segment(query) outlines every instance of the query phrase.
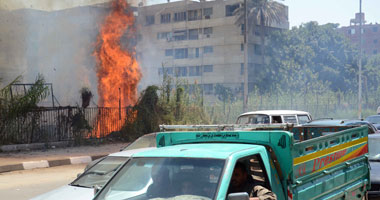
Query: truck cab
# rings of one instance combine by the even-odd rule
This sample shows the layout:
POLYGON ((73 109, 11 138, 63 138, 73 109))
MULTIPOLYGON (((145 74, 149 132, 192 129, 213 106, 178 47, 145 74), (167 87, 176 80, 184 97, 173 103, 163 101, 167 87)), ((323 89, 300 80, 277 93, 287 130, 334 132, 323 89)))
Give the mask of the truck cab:
POLYGON ((141 200, 146 199, 220 199, 246 199, 248 195, 230 194, 229 190, 234 169, 238 163, 243 163, 248 171, 253 182, 266 188, 274 193, 278 199, 362 199, 369 187, 368 147, 367 140, 367 127, 355 127, 339 131, 335 133, 306 140, 294 140, 294 133, 289 130, 263 130, 241 131, 178 131, 158 133, 156 138, 158 148, 156 149, 135 154, 116 174, 95 197, 95 199, 108 199, 112 200, 123 199, 141 200))

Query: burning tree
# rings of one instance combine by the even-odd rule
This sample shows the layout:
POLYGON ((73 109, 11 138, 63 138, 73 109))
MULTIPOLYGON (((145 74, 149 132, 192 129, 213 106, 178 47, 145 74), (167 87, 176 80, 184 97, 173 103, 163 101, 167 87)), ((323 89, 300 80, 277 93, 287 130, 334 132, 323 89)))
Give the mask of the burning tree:
MULTIPOLYGON (((105 19, 104 23, 101 27, 94 53, 97 63, 98 91, 99 98, 98 105, 102 107, 113 107, 113 108, 130 106, 135 104, 137 100, 137 86, 141 78, 140 69, 135 57, 135 47, 132 41, 136 39, 135 19, 132 11, 125 0, 114 0, 112 3, 112 11, 105 19), (121 45, 121 38, 125 39, 125 42, 131 45, 121 45)), ((105 121, 124 120, 125 116, 120 116, 116 112, 108 116, 110 119, 98 122, 98 130, 100 126, 105 127, 107 134, 113 131, 118 131, 122 127, 112 127, 105 123, 105 121)), ((100 136, 98 131, 97 137, 100 136)))

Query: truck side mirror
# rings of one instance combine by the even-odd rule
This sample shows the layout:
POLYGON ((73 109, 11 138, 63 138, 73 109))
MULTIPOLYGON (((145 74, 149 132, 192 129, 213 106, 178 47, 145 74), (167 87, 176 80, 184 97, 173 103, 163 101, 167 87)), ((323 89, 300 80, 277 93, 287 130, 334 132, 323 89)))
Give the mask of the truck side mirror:
POLYGON ((228 194, 228 200, 249 200, 249 196, 247 192, 240 192, 238 193, 234 193, 228 194))

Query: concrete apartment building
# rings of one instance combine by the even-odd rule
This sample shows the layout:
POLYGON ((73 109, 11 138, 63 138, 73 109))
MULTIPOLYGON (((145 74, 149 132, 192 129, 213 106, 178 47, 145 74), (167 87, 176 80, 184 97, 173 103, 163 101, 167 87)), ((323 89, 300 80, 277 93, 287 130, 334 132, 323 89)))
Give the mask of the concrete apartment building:
MULTIPOLYGON (((364 13, 362 13, 362 38, 363 42, 362 46, 363 50, 363 53, 369 55, 375 55, 379 53, 380 53, 380 24, 376 23, 375 24, 369 23, 371 24, 366 24, 365 17, 364 13)), ((350 20, 350 26, 344 27, 339 28, 338 30, 342 33, 354 43, 354 44, 359 45, 360 40, 359 37, 360 27, 359 29, 360 23, 360 13, 356 13, 355 18, 350 20)))
MULTIPOLYGON (((189 84, 191 89, 193 84, 197 84, 203 88, 203 94, 207 96, 214 94, 214 87, 218 84, 231 88, 236 94, 241 94, 243 86, 244 49, 243 40, 244 42, 243 28, 236 25, 233 11, 241 5, 242 1, 237 0, 195 1, 185 0, 147 6, 141 5, 138 8, 138 15, 137 20, 140 25, 139 30, 140 34, 137 45, 137 56, 143 71, 143 85, 157 84, 161 84, 164 72, 173 77, 177 77, 189 84)), ((261 68, 260 46, 260 30, 249 32, 248 59, 249 82, 251 89, 254 76, 253 66, 257 69, 261 68)), ((287 19, 285 23, 275 24, 268 29, 289 29, 289 24, 287 19)), ((284 5, 284 11, 288 20, 288 8, 284 5)))

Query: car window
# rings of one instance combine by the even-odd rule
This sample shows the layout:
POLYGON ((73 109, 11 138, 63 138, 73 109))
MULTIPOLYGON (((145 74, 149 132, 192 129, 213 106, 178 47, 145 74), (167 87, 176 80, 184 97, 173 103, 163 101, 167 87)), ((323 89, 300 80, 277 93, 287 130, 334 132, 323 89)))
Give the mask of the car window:
POLYGON ((284 122, 285 123, 290 123, 297 124, 297 120, 295 115, 285 115, 287 116, 283 116, 284 122))
POLYGON ((156 135, 154 134, 150 134, 148 135, 144 135, 137 139, 129 145, 124 149, 122 150, 129 150, 142 148, 153 147, 157 147, 156 140, 156 135))
POLYGON ((270 123, 268 115, 258 114, 254 114, 252 115, 248 115, 239 117, 238 124, 268 124, 270 123))
POLYGON ((110 156, 97 163, 88 170, 86 171, 79 177, 73 182, 70 184, 73 185, 85 187, 92 187, 96 185, 100 186, 102 187, 112 176, 116 171, 124 162, 128 160, 128 157, 112 157, 110 156))
POLYGON ((281 116, 272 116, 272 123, 282 123, 282 121, 281 116))
POLYGON ((184 199, 188 199, 190 195, 197 197, 196 199, 212 199, 214 198, 225 160, 218 159, 182 158, 134 158, 129 161, 115 176, 97 196, 95 199, 108 199, 112 200, 131 199, 137 198, 142 199, 165 198, 172 197, 179 200, 184 199))
POLYGON ((380 115, 378 116, 371 116, 366 118, 365 121, 367 121, 371 123, 378 124, 380 124, 380 115))
POLYGON ((375 135, 377 134, 369 136, 368 141, 369 155, 369 159, 372 160, 380 161, 380 145, 378 145, 380 142, 380 135, 375 135))
POLYGON ((304 124, 308 122, 310 120, 308 116, 306 115, 297 115, 298 119, 298 123, 300 124, 304 124))

